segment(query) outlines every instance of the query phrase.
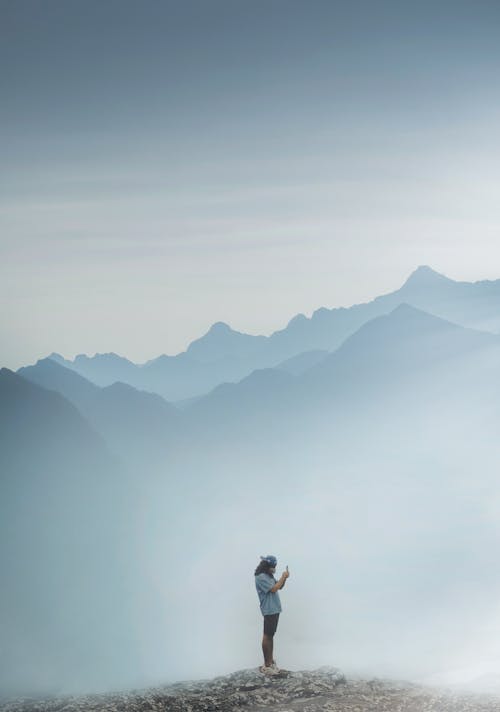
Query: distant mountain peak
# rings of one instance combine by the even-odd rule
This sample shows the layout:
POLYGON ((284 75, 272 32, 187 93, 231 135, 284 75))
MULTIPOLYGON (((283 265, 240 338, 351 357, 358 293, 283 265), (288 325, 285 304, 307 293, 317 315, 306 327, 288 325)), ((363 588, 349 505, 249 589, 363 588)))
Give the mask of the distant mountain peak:
POLYGON ((115 392, 120 393, 124 392, 129 393, 134 393, 139 391, 129 384, 119 381, 115 381, 115 382, 107 386, 103 390, 110 392, 115 392))
POLYGON ((289 322, 287 326, 287 328, 291 326, 295 326, 307 323, 309 320, 303 313, 299 313, 293 317, 289 322))
POLYGON ((402 302, 392 310, 391 314, 425 314, 430 317, 426 312, 412 305, 405 302, 402 302))
POLYGON ((377 319, 382 319, 383 322, 387 324, 391 323, 395 325, 400 324, 412 325, 412 327, 417 329, 422 328, 426 329, 445 328, 453 327, 458 329, 463 328, 456 324, 405 302, 402 302, 389 313, 366 323, 361 329, 372 323, 377 323, 377 319))
MULTIPOLYGON (((45 357, 61 364, 65 364, 66 362, 65 358, 60 354, 56 352, 52 352, 49 356, 45 357)), ((46 360, 44 359, 39 359, 42 360, 46 360)))
POLYGON ((56 369, 60 367, 64 367, 65 369, 65 364, 64 360, 61 361, 52 357, 53 356, 49 356, 37 360, 36 366, 39 366, 49 368, 54 368, 56 369))
POLYGON ((433 269, 427 265, 420 265, 409 277, 404 284, 403 287, 412 286, 422 286, 422 287, 448 283, 453 281, 433 269))
POLYGON ((228 333, 233 331, 230 326, 226 323, 221 321, 218 321, 213 324, 210 328, 208 333, 228 333))

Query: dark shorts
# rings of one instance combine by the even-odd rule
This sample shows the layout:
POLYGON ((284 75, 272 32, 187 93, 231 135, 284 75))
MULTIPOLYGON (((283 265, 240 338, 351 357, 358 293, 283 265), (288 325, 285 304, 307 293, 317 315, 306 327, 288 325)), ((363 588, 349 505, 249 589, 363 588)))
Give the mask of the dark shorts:
POLYGON ((273 614, 264 616, 264 634, 270 637, 273 637, 276 631, 278 623, 279 613, 273 614))

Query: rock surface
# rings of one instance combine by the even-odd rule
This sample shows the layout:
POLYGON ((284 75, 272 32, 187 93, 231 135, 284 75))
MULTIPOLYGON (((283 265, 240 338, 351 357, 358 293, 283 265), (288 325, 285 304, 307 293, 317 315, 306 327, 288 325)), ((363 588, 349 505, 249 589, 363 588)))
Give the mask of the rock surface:
POLYGON ((411 683, 382 680, 346 679, 340 670, 328 666, 316 670, 291 672, 282 677, 267 677, 256 669, 239 671, 229 675, 208 680, 181 682, 165 686, 117 693, 95 694, 77 697, 69 696, 38 699, 20 698, 0 703, 0 712, 145 712, 151 710, 174 712, 226 712, 243 709, 247 712, 259 712, 271 709, 275 712, 436 712, 498 712, 500 708, 500 697, 491 695, 467 694, 434 688, 425 688, 411 683))

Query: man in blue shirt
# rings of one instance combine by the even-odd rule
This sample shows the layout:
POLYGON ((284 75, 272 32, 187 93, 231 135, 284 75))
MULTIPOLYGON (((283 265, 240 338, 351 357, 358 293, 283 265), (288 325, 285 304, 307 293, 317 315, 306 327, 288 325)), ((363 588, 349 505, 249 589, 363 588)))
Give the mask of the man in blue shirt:
POLYGON ((275 675, 280 673, 273 658, 273 637, 277 628, 279 615, 282 609, 279 595, 277 591, 283 588, 289 575, 288 566, 278 581, 274 577, 278 560, 272 555, 263 556, 255 572, 255 582, 260 604, 260 608, 264 619, 264 627, 262 645, 264 660, 264 665, 260 667, 260 671, 266 674, 275 675))

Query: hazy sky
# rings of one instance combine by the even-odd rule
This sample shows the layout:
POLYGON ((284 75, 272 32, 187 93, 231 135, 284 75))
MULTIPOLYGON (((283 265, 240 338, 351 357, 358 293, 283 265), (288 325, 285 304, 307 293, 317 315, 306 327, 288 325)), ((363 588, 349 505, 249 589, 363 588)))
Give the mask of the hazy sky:
POLYGON ((219 319, 239 330, 266 334, 283 327, 294 314, 325 306, 348 305, 397 288, 417 265, 425 263, 455 279, 500 278, 500 81, 500 5, 497 0, 412 2, 309 0, 228 1, 0 0, 1 143, 0 148, 0 365, 16 368, 57 350, 69 358, 76 354, 114 351, 137 361, 180 351, 219 319))

